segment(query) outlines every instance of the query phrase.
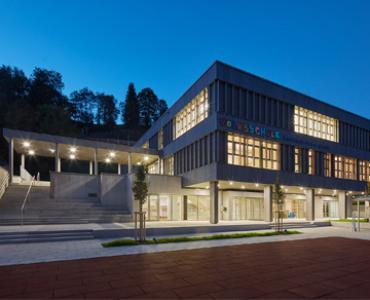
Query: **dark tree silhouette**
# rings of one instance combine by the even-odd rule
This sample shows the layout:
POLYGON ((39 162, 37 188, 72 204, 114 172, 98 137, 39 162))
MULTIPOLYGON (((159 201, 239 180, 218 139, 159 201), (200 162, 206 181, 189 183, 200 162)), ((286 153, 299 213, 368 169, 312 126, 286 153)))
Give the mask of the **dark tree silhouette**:
POLYGON ((158 107, 158 115, 160 116, 164 114, 168 109, 168 107, 167 103, 164 99, 160 99, 162 100, 159 100, 158 107))
POLYGON ((72 112, 71 116, 73 120, 79 122, 88 127, 93 125, 95 116, 94 112, 96 112, 97 102, 97 97, 92 91, 87 88, 80 89, 82 90, 72 92, 70 96, 70 100, 72 112))
POLYGON ((98 93, 97 96, 97 106, 96 123, 100 125, 102 125, 107 129, 111 129, 115 127, 118 114, 118 110, 116 109, 115 102, 115 98, 111 95, 107 95, 103 93, 98 93))
POLYGON ((139 104, 137 96, 134 85, 133 83, 130 83, 128 87, 127 93, 126 96, 125 101, 121 103, 121 108, 122 118, 124 123, 127 128, 134 128, 138 126, 140 122, 140 111, 139 104))
POLYGON ((149 128, 152 124, 157 118, 158 112, 158 98, 151 88, 145 88, 141 90, 142 91, 138 94, 138 98, 140 109, 140 115, 141 123, 145 128, 149 128))

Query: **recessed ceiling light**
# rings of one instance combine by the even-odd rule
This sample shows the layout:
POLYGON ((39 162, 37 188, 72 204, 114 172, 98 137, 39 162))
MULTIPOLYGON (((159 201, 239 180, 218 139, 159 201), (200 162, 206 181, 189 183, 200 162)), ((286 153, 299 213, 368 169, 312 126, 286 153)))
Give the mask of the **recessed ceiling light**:
POLYGON ((51 148, 48 150, 52 153, 55 153, 55 149, 51 148))
POLYGON ((35 151, 34 150, 30 150, 29 149, 28 154, 32 156, 33 155, 35 155, 35 151))
POLYGON ((113 158, 117 155, 113 152, 110 152, 109 155, 109 156, 113 158))
POLYGON ((77 148, 75 147, 71 147, 70 150, 71 153, 75 153, 77 150, 77 148))
POLYGON ((137 165, 141 165, 141 162, 137 162, 137 165))
POLYGON ((243 189, 245 189, 245 186, 243 185, 240 187, 243 189))
POLYGON ((106 158, 105 161, 106 163, 110 163, 111 161, 111 159, 110 158, 106 158))
POLYGON ((255 186, 258 187, 259 187, 259 183, 256 183, 255 186))
POLYGON ((75 154, 70 154, 69 157, 72 161, 73 160, 76 158, 75 154))
POLYGON ((300 187, 300 190, 303 190, 303 187, 300 187))
POLYGON ((150 158, 148 156, 144 156, 144 160, 146 161, 150 158))
POLYGON ((285 192, 288 192, 288 189, 286 187, 285 192))
POLYGON ((29 148, 30 146, 30 142, 26 141, 25 142, 24 140, 23 145, 25 148, 29 148))
POLYGON ((233 185, 233 182, 231 181, 228 183, 231 185, 233 185))

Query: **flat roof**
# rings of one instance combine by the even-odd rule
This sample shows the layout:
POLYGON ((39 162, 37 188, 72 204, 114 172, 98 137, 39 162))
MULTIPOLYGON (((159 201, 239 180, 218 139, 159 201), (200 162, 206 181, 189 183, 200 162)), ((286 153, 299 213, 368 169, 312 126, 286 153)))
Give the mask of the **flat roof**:
POLYGON ((72 154, 74 154, 76 160, 86 160, 90 161, 94 160, 95 150, 97 151, 97 160, 100 162, 106 162, 107 158, 112 163, 127 164, 128 160, 128 155, 131 154, 132 164, 139 164, 145 161, 145 163, 150 163, 159 158, 159 152, 156 150, 111 143, 88 140, 77 138, 31 132, 4 128, 3 131, 3 137, 9 142, 12 138, 14 142, 14 149, 17 153, 30 155, 30 150, 32 150, 36 156, 49 157, 55 157, 56 144, 59 146, 59 157, 63 159, 70 159, 72 154))

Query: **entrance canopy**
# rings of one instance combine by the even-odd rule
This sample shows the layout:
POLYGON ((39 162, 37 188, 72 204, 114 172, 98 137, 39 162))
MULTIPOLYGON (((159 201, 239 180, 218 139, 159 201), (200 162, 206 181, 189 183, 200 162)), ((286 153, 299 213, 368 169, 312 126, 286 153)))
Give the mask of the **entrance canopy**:
MULTIPOLYGON (((159 155, 158 150, 139 148, 130 146, 83 139, 53 135, 9 129, 3 128, 3 135, 9 143, 11 156, 13 156, 13 150, 22 155, 49 157, 53 157, 57 159, 78 160, 83 160, 97 163, 101 162, 128 165, 133 165, 148 164, 158 159, 159 155)), ((10 161, 14 158, 10 157, 10 161)))

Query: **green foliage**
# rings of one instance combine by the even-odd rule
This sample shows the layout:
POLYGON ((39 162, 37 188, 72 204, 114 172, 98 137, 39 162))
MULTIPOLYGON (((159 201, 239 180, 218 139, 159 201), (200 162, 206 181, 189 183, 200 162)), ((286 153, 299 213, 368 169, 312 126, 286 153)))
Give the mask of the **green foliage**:
POLYGON ((151 88, 143 88, 145 89, 141 90, 137 97, 138 99, 140 109, 140 113, 141 123, 143 127, 149 128, 152 124, 158 117, 158 98, 154 92, 151 88))
MULTIPOLYGON (((331 222, 352 222, 350 223, 354 222, 358 222, 358 219, 356 218, 352 218, 354 219, 345 219, 331 220, 331 222)), ((368 223, 369 221, 369 219, 367 218, 360 218, 360 223, 368 223)))
POLYGON ((145 202, 148 195, 148 185, 146 179, 147 173, 145 168, 143 165, 139 165, 137 169, 136 174, 136 179, 134 183, 132 188, 134 195, 135 200, 139 201, 140 212, 142 212, 142 207, 145 202))
MULTIPOLYGON (((208 235, 210 236, 177 237, 161 238, 149 240, 144 241, 144 244, 153 244, 174 243, 184 242, 203 241, 214 240, 242 238, 261 237, 280 235, 284 235, 299 234, 302 232, 292 230, 288 230, 280 232, 275 231, 263 232, 252 232, 242 233, 224 234, 208 235)), ((109 242, 101 243, 105 247, 128 246, 139 245, 136 241, 132 239, 123 239, 121 240, 116 240, 109 242)))
POLYGON ((126 127, 129 128, 134 128, 138 126, 140 122, 140 109, 138 100, 135 88, 133 83, 130 83, 128 87, 128 88, 125 100, 122 104, 121 102, 121 108, 122 118, 126 127))

